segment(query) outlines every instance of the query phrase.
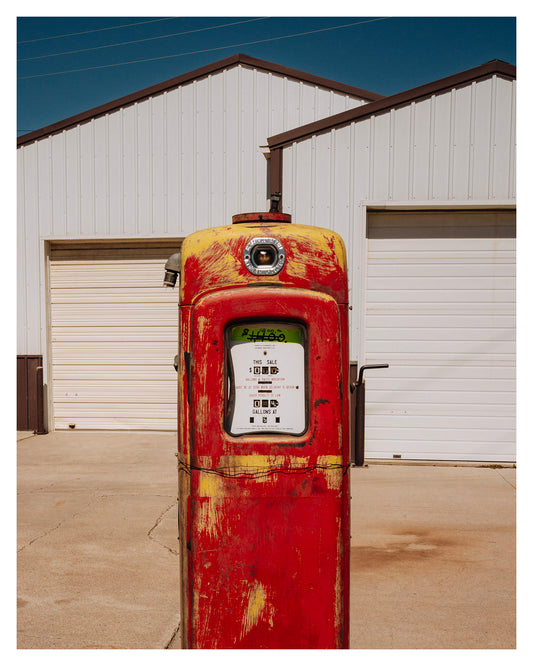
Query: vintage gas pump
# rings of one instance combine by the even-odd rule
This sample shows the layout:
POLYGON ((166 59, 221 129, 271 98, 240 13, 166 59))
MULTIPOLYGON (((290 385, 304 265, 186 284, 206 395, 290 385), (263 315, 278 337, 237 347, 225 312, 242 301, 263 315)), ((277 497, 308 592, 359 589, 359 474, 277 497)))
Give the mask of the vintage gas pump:
POLYGON ((259 213, 233 216, 233 224, 194 233, 184 240, 178 269, 175 256, 167 265, 167 276, 180 271, 179 434, 178 447, 182 633, 183 648, 347 648, 349 639, 349 409, 348 296, 345 247, 339 235, 323 228, 291 224, 291 216, 279 213, 259 213))

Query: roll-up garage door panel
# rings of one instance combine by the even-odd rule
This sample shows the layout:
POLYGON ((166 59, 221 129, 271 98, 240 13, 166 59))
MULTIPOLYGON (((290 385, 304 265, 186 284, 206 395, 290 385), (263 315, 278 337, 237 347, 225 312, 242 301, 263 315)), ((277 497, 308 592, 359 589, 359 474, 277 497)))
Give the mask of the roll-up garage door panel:
POLYGON ((515 362, 515 267, 514 212, 469 213, 478 220, 470 225, 467 213, 453 214, 448 220, 445 213, 401 214, 369 214, 366 326, 366 362, 390 362, 389 370, 367 374, 366 452, 368 457, 391 457, 398 454, 405 458, 479 460, 514 460, 515 362), (423 224, 424 238, 415 237, 423 224))
POLYGON ((177 350, 178 322, 178 291, 162 287, 163 269, 167 257, 178 248, 175 244, 156 247, 133 247, 124 249, 100 247, 82 248, 59 248, 52 250, 50 268, 50 308, 52 351, 52 380, 54 426, 60 430, 74 425, 79 429, 137 429, 174 430, 176 426, 176 375, 172 362, 177 350))

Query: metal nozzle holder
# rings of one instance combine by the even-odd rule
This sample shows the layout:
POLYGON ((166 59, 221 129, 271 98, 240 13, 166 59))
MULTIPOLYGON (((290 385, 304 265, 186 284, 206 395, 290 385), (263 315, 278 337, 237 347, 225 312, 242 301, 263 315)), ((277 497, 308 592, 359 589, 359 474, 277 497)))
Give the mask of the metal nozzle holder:
POLYGON ((181 269, 181 253, 178 252, 171 255, 167 261, 165 265, 165 272, 163 284, 165 286, 174 288, 176 284, 177 277, 180 273, 181 269))

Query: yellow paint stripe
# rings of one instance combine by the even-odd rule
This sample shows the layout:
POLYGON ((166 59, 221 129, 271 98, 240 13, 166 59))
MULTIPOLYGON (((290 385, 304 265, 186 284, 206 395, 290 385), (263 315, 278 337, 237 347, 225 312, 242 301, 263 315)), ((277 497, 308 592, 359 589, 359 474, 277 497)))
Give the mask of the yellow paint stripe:
MULTIPOLYGON (((226 456, 220 460, 220 463, 216 469, 211 458, 205 457, 199 460, 201 469, 193 471, 198 472, 198 494, 203 497, 214 497, 225 495, 225 490, 228 478, 237 478, 243 475, 250 475, 251 480, 259 482, 270 482, 278 469, 286 473, 292 471, 297 472, 309 465, 310 471, 316 467, 308 457, 271 456, 259 455, 251 455, 249 456, 226 456), (273 473, 267 475, 269 471, 273 473)), ((318 457, 317 462, 318 471, 326 475, 327 483, 329 488, 338 488, 343 474, 342 456, 325 455, 318 457)))

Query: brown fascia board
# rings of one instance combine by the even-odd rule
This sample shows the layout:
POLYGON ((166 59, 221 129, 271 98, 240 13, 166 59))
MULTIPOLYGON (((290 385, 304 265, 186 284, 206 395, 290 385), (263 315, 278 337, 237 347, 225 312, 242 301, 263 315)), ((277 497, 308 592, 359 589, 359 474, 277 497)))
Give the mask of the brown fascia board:
POLYGON ((503 61, 495 60, 475 68, 384 98, 299 127, 268 138, 268 145, 271 150, 276 150, 284 146, 311 136, 329 131, 369 117, 410 103, 455 88, 496 75, 509 79, 516 79, 516 67, 503 61))
POLYGON ((17 146, 24 145, 93 119, 148 98, 173 89, 190 82, 202 78, 219 71, 240 64, 266 71, 275 73, 331 90, 370 101, 382 99, 381 95, 294 69, 241 54, 236 54, 227 58, 218 61, 115 100, 18 137, 17 146))

